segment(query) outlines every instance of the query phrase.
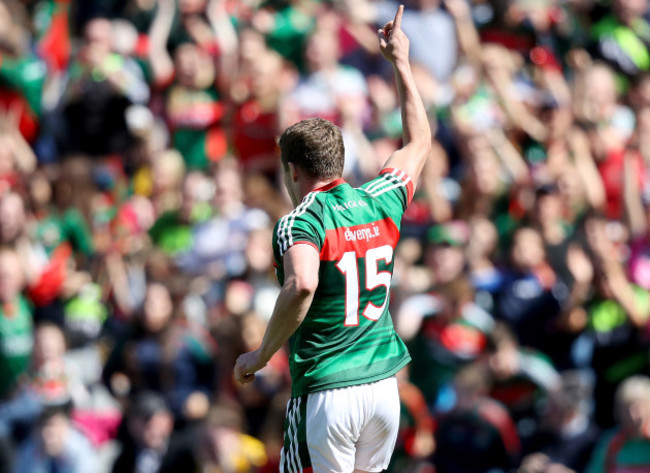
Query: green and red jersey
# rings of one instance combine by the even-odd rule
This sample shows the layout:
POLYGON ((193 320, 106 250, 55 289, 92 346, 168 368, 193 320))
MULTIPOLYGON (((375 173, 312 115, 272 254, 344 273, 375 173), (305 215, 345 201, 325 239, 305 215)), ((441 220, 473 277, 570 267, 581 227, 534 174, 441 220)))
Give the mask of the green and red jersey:
POLYGON ((13 302, 0 305, 0 399, 6 399, 17 387, 22 376, 27 372, 33 349, 33 326, 31 309, 26 299, 21 294, 13 302))
POLYGON ((283 255, 292 246, 298 244, 311 244, 320 254, 319 283, 311 306, 303 322, 290 339, 292 388, 293 397, 317 391, 377 381, 393 375, 410 361, 410 356, 403 342, 396 333, 388 310, 394 251, 399 239, 401 218, 413 195, 413 182, 404 172, 394 169, 384 169, 378 177, 359 188, 354 188, 341 178, 306 195, 296 209, 278 221, 274 229, 273 244, 277 274, 280 284, 284 283, 283 255))
POLYGON ((603 435, 593 451, 589 464, 586 469, 586 473, 650 473, 650 438, 646 437, 633 437, 628 435, 619 428, 615 428, 608 431, 603 435))

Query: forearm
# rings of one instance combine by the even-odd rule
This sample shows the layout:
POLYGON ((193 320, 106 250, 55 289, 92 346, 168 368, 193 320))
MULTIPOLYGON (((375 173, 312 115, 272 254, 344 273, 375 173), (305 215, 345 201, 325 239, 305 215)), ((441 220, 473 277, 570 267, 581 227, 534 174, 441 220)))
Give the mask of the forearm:
POLYGON ((494 89, 503 109, 507 116, 510 124, 523 131, 537 141, 542 141, 546 138, 548 133, 546 128, 535 116, 528 112, 523 104, 518 99, 511 96, 512 84, 512 79, 509 74, 503 71, 495 71, 490 76, 490 82, 494 89))
POLYGON ((563 311, 565 313, 569 313, 575 309, 582 306, 586 303, 589 293, 590 287, 590 283, 575 281, 572 287, 568 298, 564 306, 563 311))
POLYGON ((462 51, 473 65, 480 65, 481 59, 481 44, 479 36, 470 13, 470 14, 455 19, 459 44, 462 51))
POLYGON ((638 306, 637 299, 632 286, 623 273, 623 269, 619 267, 606 270, 609 283, 614 298, 623 308, 632 324, 637 327, 641 327, 645 325, 647 318, 647 314, 643 313, 638 306))
POLYGON ((624 162, 624 186, 623 193, 625 208, 628 220, 628 224, 633 238, 644 235, 646 231, 646 225, 644 211, 638 184, 638 179, 634 172, 631 159, 627 155, 624 162))
POLYGON ((503 131, 499 129, 493 133, 489 133, 488 137, 497 155, 509 171, 512 177, 515 182, 522 182, 527 180, 529 174, 527 165, 521 154, 513 145, 503 131))
POLYGON ((408 59, 402 60, 398 59, 393 64, 401 109, 403 148, 394 154, 387 166, 398 168, 411 176, 415 184, 422 170, 431 146, 431 133, 427 115, 424 105, 417 89, 408 59))
POLYGON ((12 134, 13 153, 18 171, 22 174, 29 174, 34 171, 37 165, 37 159, 33 150, 20 133, 16 129, 16 132, 12 134))
POLYGON ((302 291, 298 289, 293 281, 286 281, 279 295, 261 345, 258 350, 261 360, 266 364, 275 353, 287 342, 290 337, 298 328, 304 319, 308 311, 314 296, 314 292, 310 291, 302 291))
POLYGON ((217 0, 211 0, 208 5, 207 15, 220 47, 222 54, 226 54, 231 55, 236 54, 238 45, 238 39, 236 31, 229 17, 225 8, 224 2, 217 0))
POLYGON ((157 82, 161 82, 167 80, 173 73, 173 62, 167 50, 167 43, 173 24, 175 9, 174 3, 169 1, 161 1, 158 6, 158 10, 149 31, 150 44, 148 56, 149 61, 154 77, 157 82))
POLYGON ((401 108, 401 112, 403 127, 403 136, 404 146, 408 146, 412 144, 428 148, 431 141, 430 129, 427 114, 423 103, 417 88, 413 74, 408 60, 401 60, 397 59, 393 65, 401 108))

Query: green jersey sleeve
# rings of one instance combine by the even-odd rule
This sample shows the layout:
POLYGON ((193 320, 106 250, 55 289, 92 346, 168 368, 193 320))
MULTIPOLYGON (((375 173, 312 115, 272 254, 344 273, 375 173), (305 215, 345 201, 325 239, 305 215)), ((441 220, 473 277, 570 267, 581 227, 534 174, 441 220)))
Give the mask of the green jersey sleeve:
POLYGON ((369 196, 377 200, 395 220, 400 220, 403 213, 412 200, 414 192, 414 186, 412 180, 405 172, 392 168, 386 168, 381 171, 379 176, 363 185, 360 189, 369 196))
POLYGON ((286 251, 294 245, 299 243, 312 245, 320 252, 324 243, 325 233, 324 224, 322 220, 322 213, 319 211, 320 207, 320 203, 316 201, 316 191, 306 195, 302 202, 290 213, 281 218, 275 226, 273 238, 274 254, 278 263, 286 251))
POLYGON ((40 115, 42 94, 47 72, 45 65, 34 56, 29 56, 15 60, 14 59, 0 56, 0 80, 22 94, 32 110, 36 115, 40 115))

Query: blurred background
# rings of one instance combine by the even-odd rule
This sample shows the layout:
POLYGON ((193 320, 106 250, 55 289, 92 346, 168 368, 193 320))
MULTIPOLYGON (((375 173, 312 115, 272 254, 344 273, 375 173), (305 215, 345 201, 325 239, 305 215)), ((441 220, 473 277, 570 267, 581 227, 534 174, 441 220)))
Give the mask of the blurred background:
MULTIPOLYGON (((379 53, 376 30, 395 16, 396 2, 361 0, 0 0, 0 472, 36 473, 201 471, 227 473, 278 472, 285 406, 290 392, 287 352, 279 352, 251 385, 234 384, 232 369, 237 355, 258 347, 279 290, 273 269, 271 235, 274 222, 292 208, 281 183, 277 138, 287 125, 317 115, 342 127, 346 147, 345 179, 356 187, 375 176, 390 154, 401 146, 401 121, 392 70, 379 53)), ((428 162, 402 226, 402 239, 396 252, 390 304, 395 326, 408 345, 414 361, 399 376, 403 418, 390 472, 489 473, 650 472, 650 8, 647 0, 407 0, 402 26, 410 38, 413 68, 435 138, 428 162)))

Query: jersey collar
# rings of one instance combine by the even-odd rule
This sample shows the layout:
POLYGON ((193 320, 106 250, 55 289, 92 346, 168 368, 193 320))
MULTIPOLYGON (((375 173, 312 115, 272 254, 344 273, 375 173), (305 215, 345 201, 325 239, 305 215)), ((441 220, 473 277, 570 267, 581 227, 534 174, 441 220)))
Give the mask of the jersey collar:
POLYGON ((330 190, 337 186, 346 182, 344 178, 339 178, 323 186, 317 188, 312 191, 313 192, 322 192, 330 190))

